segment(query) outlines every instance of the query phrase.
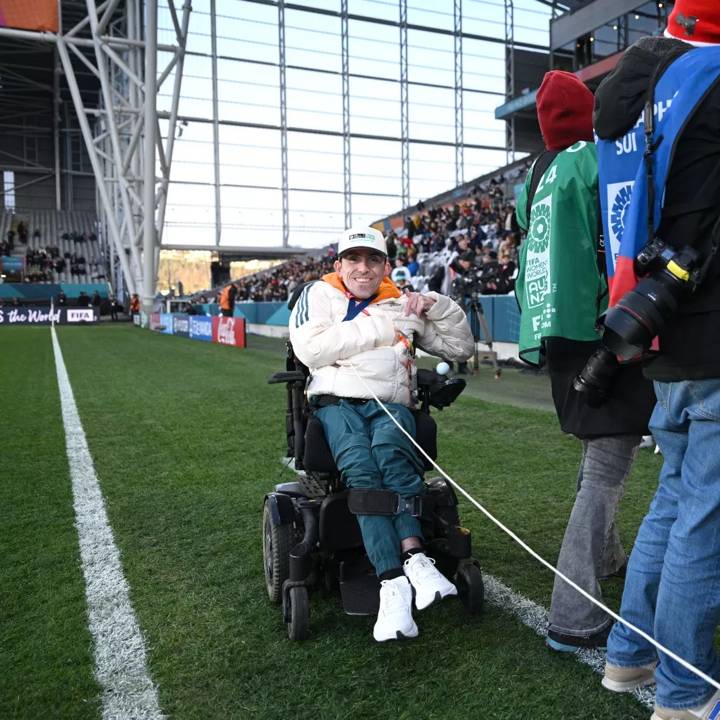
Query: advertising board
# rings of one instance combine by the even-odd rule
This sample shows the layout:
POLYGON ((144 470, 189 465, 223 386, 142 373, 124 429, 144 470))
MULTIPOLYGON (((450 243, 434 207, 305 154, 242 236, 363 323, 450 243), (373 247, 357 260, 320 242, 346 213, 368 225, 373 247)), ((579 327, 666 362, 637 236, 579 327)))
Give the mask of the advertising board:
POLYGON ((45 325, 53 323, 62 324, 96 323, 100 317, 97 308, 61 308, 18 306, 16 307, 0 307, 0 325, 45 325))
POLYGON ((175 313, 173 316, 173 334, 182 337, 190 337, 190 329, 189 316, 186 314, 175 313))
POLYGON ((160 324, 158 330, 166 334, 173 335, 173 315, 170 313, 160 313, 160 324))
POLYGON ((245 319, 237 317, 228 317, 214 316, 212 321, 213 325, 213 341, 221 344, 230 345, 242 348, 246 347, 245 319))
POLYGON ((189 334, 190 338, 208 342, 212 342, 212 318, 209 316, 189 316, 189 334))

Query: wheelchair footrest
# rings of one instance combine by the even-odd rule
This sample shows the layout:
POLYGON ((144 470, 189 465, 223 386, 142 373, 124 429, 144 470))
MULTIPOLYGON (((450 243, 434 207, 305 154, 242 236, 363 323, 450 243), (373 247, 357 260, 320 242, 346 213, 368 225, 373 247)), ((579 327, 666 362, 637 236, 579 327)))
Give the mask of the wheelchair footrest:
POLYGON ((356 565, 343 561, 340 568, 340 579, 339 583, 344 612, 349 615, 376 615, 379 608, 379 598, 380 582, 372 569, 368 567, 367 562, 356 565))

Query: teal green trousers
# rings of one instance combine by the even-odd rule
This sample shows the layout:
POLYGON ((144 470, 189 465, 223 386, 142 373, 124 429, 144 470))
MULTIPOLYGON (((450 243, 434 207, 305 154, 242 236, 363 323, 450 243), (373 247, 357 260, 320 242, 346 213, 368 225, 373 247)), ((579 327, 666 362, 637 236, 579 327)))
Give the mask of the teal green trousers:
MULTIPOLYGON (((422 465, 411 442, 396 426, 375 400, 360 403, 340 400, 338 404, 318 408, 315 413, 322 424, 330 450, 348 488, 388 489, 406 498, 423 493, 422 465)), ((377 574, 401 567, 401 540, 415 536, 422 538, 419 520, 405 512, 394 516, 357 515, 367 554, 377 574)), ((404 429, 415 438, 415 420, 409 408, 398 404, 385 404, 388 409, 404 429)))

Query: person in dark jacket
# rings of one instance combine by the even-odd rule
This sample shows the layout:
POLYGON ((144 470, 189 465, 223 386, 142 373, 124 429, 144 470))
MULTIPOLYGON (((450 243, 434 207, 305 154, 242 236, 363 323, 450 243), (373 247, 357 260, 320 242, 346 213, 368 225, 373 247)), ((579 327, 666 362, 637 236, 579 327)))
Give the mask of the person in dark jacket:
POLYGON ((120 303, 114 295, 111 295, 109 299, 109 305, 110 309, 111 321, 118 321, 118 314, 121 308, 120 303))
MULTIPOLYGON (((596 322, 606 300, 606 281, 598 266, 598 239, 597 162, 592 130, 593 95, 572 73, 554 71, 547 73, 537 95, 537 115, 547 150, 534 164, 518 203, 519 224, 528 228, 528 236, 522 247, 516 293, 521 310, 520 356, 533 364, 546 364, 550 375, 553 399, 562 429, 582 440, 582 457, 578 475, 576 496, 557 561, 558 569, 597 600, 603 599, 599 579, 623 572, 627 559, 615 521, 624 486, 655 401, 650 383, 643 379, 639 366, 623 368, 606 403, 592 408, 573 387, 573 380, 601 343, 596 322)), ((555 578, 546 643, 555 651, 576 652, 580 647, 604 647, 612 622, 609 616, 560 578, 555 578)))
MULTIPOLYGON (((669 121, 684 114, 663 187, 656 188, 656 197, 662 198, 660 221, 654 233, 674 251, 690 245, 709 265, 698 291, 682 298, 678 310, 659 334, 659 355, 645 367, 645 374, 654 381, 658 402, 649 426, 664 458, 657 492, 641 525, 628 565, 620 615, 707 675, 720 678, 720 662, 714 640, 720 617, 720 381, 720 254, 714 252, 718 242, 717 223, 720 212, 720 61, 716 62, 717 76, 694 107, 675 101, 664 112, 669 121)), ((720 4, 713 0, 677 0, 669 19, 666 37, 642 40, 628 50, 611 76, 597 89, 595 127, 600 139, 622 139, 637 123, 646 101, 647 89, 656 74, 670 77, 680 89, 695 81, 692 76, 672 68, 684 67, 685 55, 675 57, 681 40, 696 59, 720 56, 720 4)), ((604 687, 616 691, 627 691, 655 681, 657 686, 654 720, 688 720, 720 717, 720 692, 620 622, 609 635, 604 687)), ((635 188, 630 202, 648 205, 635 188)))

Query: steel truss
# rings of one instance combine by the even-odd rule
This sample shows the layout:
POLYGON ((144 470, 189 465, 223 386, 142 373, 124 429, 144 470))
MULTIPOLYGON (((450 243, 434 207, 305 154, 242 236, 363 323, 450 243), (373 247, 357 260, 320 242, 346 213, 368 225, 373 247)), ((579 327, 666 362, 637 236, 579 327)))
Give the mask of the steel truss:
POLYGON ((455 181, 457 186, 464 184, 464 124, 463 101, 463 64, 462 41, 462 0, 454 0, 454 38, 455 104, 455 181))
POLYGON ((401 134, 401 196, 403 208, 408 208, 410 194, 409 181, 410 172, 409 167, 409 105, 408 80, 408 34, 407 11, 407 0, 399 0, 400 62, 400 112, 401 134))
MULTIPOLYGON (((505 47, 506 71, 505 75, 506 81, 506 102, 514 97, 515 90, 514 74, 515 76, 514 33, 514 7, 513 0, 504 0, 505 12, 505 47)), ((515 115, 513 114, 506 124, 506 163, 510 164, 515 161, 516 156, 515 147, 516 138, 515 115)))
POLYGON ((283 247, 287 247, 289 243, 289 187, 288 164, 288 135, 287 112, 286 49, 285 34, 285 0, 278 0, 278 26, 279 70, 280 114, 281 166, 282 223, 283 247))
POLYGON ((348 0, 341 0, 341 38, 342 70, 342 103, 343 125, 343 169, 344 187, 343 191, 344 203, 344 224, 346 229, 352 225, 351 145, 350 136, 350 95, 349 72, 349 45, 348 0))
MULTIPOLYGON (((70 28, 62 27, 58 33, 28 31, 0 28, 0 37, 55 44, 60 65, 68 87, 96 183, 101 218, 100 229, 119 264, 127 292, 140 294, 144 310, 149 313, 155 294, 159 249, 166 207, 191 6, 190 0, 184 0, 180 17, 174 0, 165 0, 175 30, 176 45, 157 45, 157 0, 85 0, 85 17, 70 28), (172 101, 165 140, 160 130, 156 101, 157 91, 173 77, 172 101), (90 72, 100 86, 100 100, 95 104, 83 95, 78 79, 77 67, 90 72), (170 59, 157 75, 158 50, 170 54, 170 59), (156 158, 161 177, 156 177, 156 158)), ((59 107, 59 67, 54 106, 59 107)), ((58 185, 56 191, 58 207, 61 195, 58 185)))

